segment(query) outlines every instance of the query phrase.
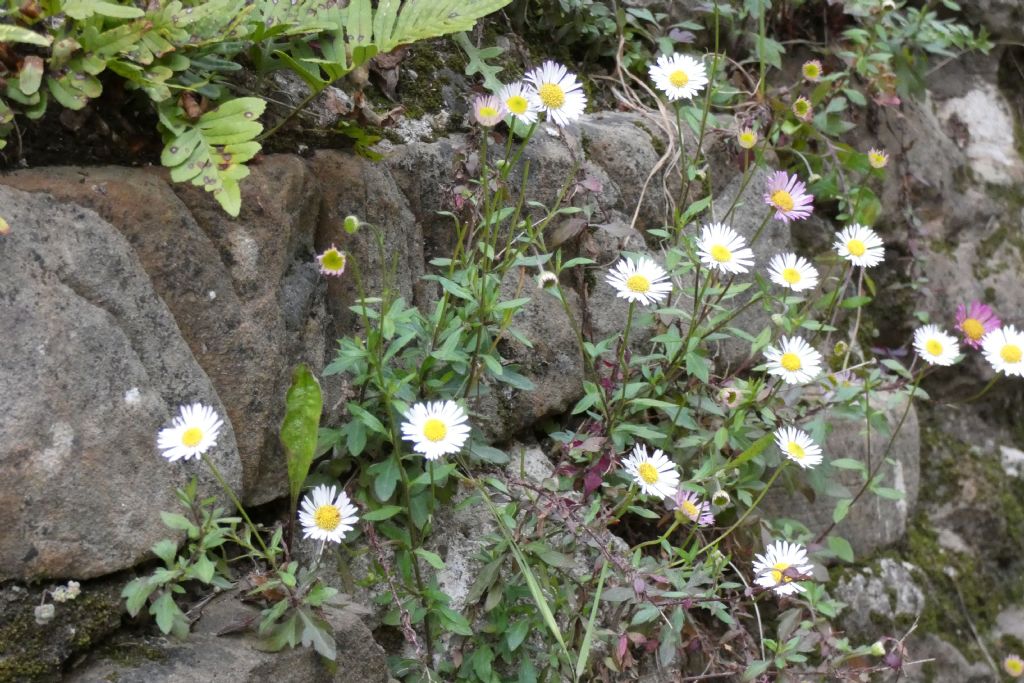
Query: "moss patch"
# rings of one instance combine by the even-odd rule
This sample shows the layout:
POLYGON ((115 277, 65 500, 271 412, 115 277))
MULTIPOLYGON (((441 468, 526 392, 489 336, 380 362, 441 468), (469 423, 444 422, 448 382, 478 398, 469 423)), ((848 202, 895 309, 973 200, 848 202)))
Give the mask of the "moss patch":
POLYGON ((4 592, 4 608, 0 614, 0 683, 18 683, 59 680, 62 665, 69 658, 90 648, 120 626, 122 609, 119 597, 119 583, 106 582, 92 587, 83 586, 82 594, 76 599, 56 606, 54 619, 43 627, 35 622, 34 609, 40 602, 40 591, 27 591, 8 588, 4 592))

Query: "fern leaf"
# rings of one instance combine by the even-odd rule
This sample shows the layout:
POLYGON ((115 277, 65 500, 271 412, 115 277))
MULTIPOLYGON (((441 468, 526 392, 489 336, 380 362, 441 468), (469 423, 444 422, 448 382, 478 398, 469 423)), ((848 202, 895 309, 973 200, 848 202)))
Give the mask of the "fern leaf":
POLYGON ((390 51, 398 45, 457 32, 470 30, 479 19, 508 5, 512 0, 409 0, 403 4, 396 24, 390 35, 376 37, 377 44, 382 52, 390 51))
POLYGON ((168 138, 161 156, 161 163, 170 169, 172 181, 190 183, 212 193, 227 213, 236 217, 240 210, 241 200, 239 182, 249 174, 249 169, 244 165, 260 151, 260 144, 254 140, 264 129, 258 118, 264 111, 266 104, 261 98, 249 97, 231 100, 204 114, 193 124, 184 123, 180 110, 169 116, 163 111, 161 118, 168 131, 168 138))

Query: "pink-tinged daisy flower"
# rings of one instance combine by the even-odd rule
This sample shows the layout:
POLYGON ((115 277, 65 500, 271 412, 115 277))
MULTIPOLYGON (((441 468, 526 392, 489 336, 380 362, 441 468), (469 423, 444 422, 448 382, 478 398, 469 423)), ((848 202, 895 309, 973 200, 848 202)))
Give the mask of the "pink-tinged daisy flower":
POLYGON ((702 527, 714 524, 714 516, 711 511, 711 507, 710 503, 701 499, 695 492, 679 489, 673 498, 673 502, 676 510, 684 515, 692 522, 702 527))
POLYGON ((1024 673, 1024 659, 1015 654, 1009 654, 1003 661, 1003 670, 1012 678, 1020 678, 1024 673))
POLYGON ((806 590, 795 581, 809 578, 814 566, 808 563, 805 547, 799 544, 777 541, 767 548, 765 555, 757 554, 752 567, 757 575, 755 583, 765 588, 772 589, 779 595, 792 595, 806 590))
POLYGON ((1001 327, 1001 321, 990 307, 978 301, 974 301, 968 306, 959 304, 956 315, 956 325, 964 337, 964 343, 976 349, 981 348, 981 341, 985 334, 1001 327))
POLYGON ((793 220, 802 220, 808 218, 813 212, 813 196, 807 193, 806 186, 795 174, 791 176, 784 171, 778 171, 769 178, 764 197, 765 203, 776 209, 775 218, 787 223, 793 220))
POLYGON ((332 244, 332 246, 316 257, 320 267, 320 272, 325 275, 332 276, 339 276, 343 274, 347 263, 347 257, 345 253, 339 250, 332 244))
POLYGON ((479 96, 475 99, 473 109, 474 117, 479 124, 486 127, 493 127, 503 120, 507 112, 503 103, 496 95, 488 95, 486 96, 479 96))

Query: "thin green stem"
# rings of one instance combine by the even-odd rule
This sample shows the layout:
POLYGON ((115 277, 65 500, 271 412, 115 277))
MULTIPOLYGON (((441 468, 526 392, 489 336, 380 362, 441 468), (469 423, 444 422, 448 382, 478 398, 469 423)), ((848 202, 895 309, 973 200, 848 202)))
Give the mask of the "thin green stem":
POLYGON ((737 521, 729 527, 717 538, 707 544, 697 552, 697 556, 716 546, 727 537, 736 529, 742 525, 749 516, 757 507, 787 465, 788 461, 784 461, 775 471, 764 488, 753 502, 751 506, 747 508, 737 521))
POLYGON ((248 515, 245 509, 233 490, 226 482, 219 469, 204 452, 201 456, 204 463, 208 468, 234 505, 256 539, 265 557, 272 568, 276 571, 277 567, 276 557, 270 551, 263 540, 256 526, 248 515))

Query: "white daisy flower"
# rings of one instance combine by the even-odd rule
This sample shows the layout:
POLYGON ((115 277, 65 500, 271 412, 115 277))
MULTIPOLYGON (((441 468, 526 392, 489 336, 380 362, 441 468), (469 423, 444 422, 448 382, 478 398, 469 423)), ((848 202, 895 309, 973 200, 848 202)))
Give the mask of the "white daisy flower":
POLYGON ((301 502, 299 516, 304 538, 328 542, 340 543, 347 532, 353 529, 358 520, 358 511, 343 490, 339 492, 335 486, 320 485, 314 488, 301 502))
POLYGON ((406 420, 401 426, 404 440, 413 441, 413 450, 424 455, 429 460, 435 460, 444 455, 456 453, 460 451, 468 438, 470 431, 467 421, 467 416, 463 409, 452 400, 414 404, 404 415, 406 420))
POLYGON ((676 53, 670 56, 661 54, 655 64, 649 66, 649 74, 656 87, 665 93, 670 101, 681 99, 691 99, 707 85, 708 81, 704 64, 700 61, 686 55, 676 53))
POLYGON ((778 595, 790 595, 806 591, 796 581, 809 576, 813 569, 813 565, 809 564, 805 548, 800 544, 777 541, 768 547, 764 555, 757 554, 753 566, 754 572, 758 575, 754 582, 765 588, 774 589, 778 595))
POLYGON ((857 224, 853 224, 838 234, 834 247, 839 255, 849 261, 856 266, 869 267, 876 266, 884 260, 884 244, 880 237, 870 228, 857 224))
POLYGON ((557 125, 564 126, 577 119, 583 114, 587 101, 581 85, 574 74, 569 73, 565 67, 552 61, 545 61, 542 66, 527 73, 524 79, 535 88, 540 106, 557 125))
POLYGON ((332 244, 329 248, 322 253, 316 256, 320 271, 322 274, 330 276, 339 276, 344 273, 347 262, 347 255, 343 252, 339 250, 332 244))
POLYGON ((1013 325, 1007 325, 1001 328, 993 330, 985 335, 982 339, 982 351, 986 359, 997 372, 1024 377, 1024 332, 1020 331, 1013 325))
POLYGON ((666 298, 672 289, 672 285, 665 270, 651 259, 646 257, 641 257, 635 261, 629 258, 624 258, 616 264, 606 277, 606 281, 618 291, 617 296, 631 302, 638 302, 644 305, 657 303, 666 298))
POLYGON ((782 427, 775 432, 775 442, 779 449, 789 459, 806 469, 812 468, 822 462, 822 450, 806 432, 794 427, 782 427))
POLYGON ((956 339, 942 330, 936 325, 928 325, 915 330, 913 345, 919 356, 930 364, 945 366, 952 365, 960 353, 959 344, 956 339))
POLYGON ((535 123, 541 110, 541 106, 536 93, 525 83, 521 81, 503 86, 498 93, 498 97, 503 104, 509 115, 527 125, 535 123))
POLYGON ((175 417, 171 426, 163 429, 158 434, 157 447, 162 451, 161 455, 172 462, 182 459, 190 459, 200 457, 216 444, 216 439, 223 422, 213 409, 200 403, 195 403, 187 406, 181 406, 179 416, 175 417))
POLYGON ((754 255, 751 249, 746 247, 746 240, 728 226, 720 223, 713 223, 703 227, 701 235, 697 243, 698 251, 702 262, 710 269, 716 269, 735 274, 747 272, 754 260, 754 255))
POLYGON ((671 498, 675 496, 678 486, 680 477, 676 467, 661 450, 657 449, 649 456, 645 446, 637 443, 632 453, 623 463, 624 469, 630 474, 645 495, 653 495, 665 498, 671 498))
POLYGON ((805 384, 812 381, 821 371, 822 356, 801 337, 782 337, 780 348, 768 347, 763 354, 769 360, 767 373, 780 377, 786 384, 805 384))
POLYGON ((819 276, 817 271, 808 260, 793 253, 787 253, 774 256, 769 264, 769 277, 773 282, 797 292, 815 288, 818 283, 819 276))

